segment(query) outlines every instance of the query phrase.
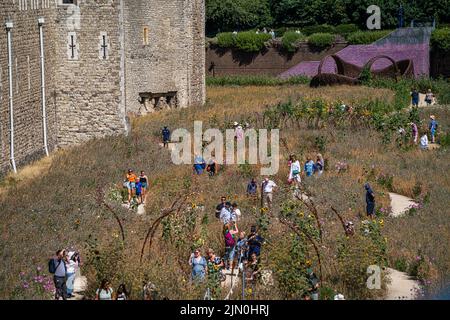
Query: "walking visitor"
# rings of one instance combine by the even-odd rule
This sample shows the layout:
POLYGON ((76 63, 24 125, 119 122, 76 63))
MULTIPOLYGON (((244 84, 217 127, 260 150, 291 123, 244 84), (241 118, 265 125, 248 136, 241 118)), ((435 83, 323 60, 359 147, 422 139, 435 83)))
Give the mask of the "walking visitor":
POLYGON ((375 211, 375 195, 369 183, 367 183, 364 185, 366 192, 366 210, 367 216, 371 219, 375 218, 374 217, 375 211))
POLYGON ((140 184, 141 182, 142 192, 142 202, 144 205, 145 201, 146 193, 148 189, 149 180, 147 176, 146 176, 144 171, 141 171, 139 178, 140 184))
POLYGON ((262 189, 264 194, 264 199, 268 208, 271 209, 272 205, 273 197, 273 192, 276 187, 277 189, 277 186, 275 182, 266 177, 262 185, 262 189))
POLYGON ((189 260, 189 264, 192 268, 191 279, 195 282, 200 282, 204 280, 206 275, 207 269, 207 262, 205 258, 201 255, 201 251, 197 248, 191 255, 189 260))
POLYGON ((66 282, 67 278, 66 259, 66 254, 65 250, 58 250, 56 253, 56 257, 52 258, 49 262, 49 271, 53 276, 54 283, 56 291, 55 292, 55 300, 59 300, 59 297, 66 301, 67 297, 67 291, 66 282))
POLYGON ((110 280, 104 279, 103 279, 101 283, 100 288, 97 289, 96 292, 95 300, 112 300, 113 296, 113 290, 109 281, 110 280))
POLYGON ((436 132, 438 128, 438 124, 434 115, 431 115, 430 118, 429 128, 430 132, 431 139, 431 143, 435 144, 435 140, 436 132))
POLYGON ((295 182, 295 183, 298 188, 301 182, 301 178, 300 175, 301 171, 301 167, 300 163, 297 159, 295 155, 291 155, 290 158, 290 168, 289 175, 288 179, 289 183, 295 182))
POLYGON ((171 133, 167 126, 164 126, 163 131, 162 129, 163 145, 165 148, 169 148, 168 147, 170 140, 171 133))
POLYGON ((417 107, 418 107, 419 103, 419 93, 415 87, 411 93, 412 105, 412 106, 417 107))
POLYGON ((323 154, 318 153, 316 157, 316 160, 315 167, 319 177, 323 174, 325 164, 324 159, 322 155, 323 154))
POLYGON ((227 200, 226 202, 226 198, 227 197, 223 196, 221 198, 221 203, 216 206, 215 215, 217 219, 220 219, 220 216, 222 208, 225 207, 227 200))
POLYGON ((71 251, 68 254, 67 259, 68 257, 66 264, 67 278, 66 282, 67 292, 67 297, 70 298, 73 296, 74 284, 75 277, 77 270, 79 267, 79 255, 77 252, 71 251))
POLYGON ((314 171, 315 164, 313 160, 309 157, 307 157, 307 160, 304 166, 304 169, 307 177, 309 177, 313 175, 314 171))

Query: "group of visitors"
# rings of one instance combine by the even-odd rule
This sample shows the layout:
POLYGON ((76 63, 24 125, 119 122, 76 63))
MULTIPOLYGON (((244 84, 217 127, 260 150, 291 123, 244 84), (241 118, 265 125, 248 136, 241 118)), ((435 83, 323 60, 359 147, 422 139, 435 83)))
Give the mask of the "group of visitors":
MULTIPOLYGON (((419 142, 421 150, 425 150, 429 149, 429 145, 431 141, 432 144, 436 143, 436 136, 438 128, 438 123, 436 119, 435 115, 430 115, 430 121, 428 125, 428 128, 423 130, 423 133, 421 137, 420 136, 420 141, 418 141, 419 133, 418 127, 416 123, 412 122, 410 124, 411 127, 412 141, 415 145, 419 142), (428 135, 430 135, 430 139, 429 140, 428 135)), ((399 129, 400 134, 405 133, 404 129, 399 129)))
POLYGON ((128 300, 129 294, 124 283, 120 284, 116 292, 115 293, 109 280, 107 279, 103 279, 101 283, 99 288, 96 291, 95 301, 96 300, 128 300))
POLYGON ((218 165, 216 161, 213 157, 206 162, 204 158, 200 155, 196 155, 194 159, 194 161, 193 170, 194 174, 199 175, 203 174, 206 169, 207 174, 211 177, 215 176, 218 170, 218 165))
POLYGON ((303 168, 304 172, 301 171, 301 166, 300 162, 294 154, 290 155, 288 164, 289 166, 289 174, 288 181, 290 184, 294 182, 298 185, 301 183, 301 176, 312 177, 316 172, 319 177, 323 174, 325 163, 323 156, 319 152, 316 156, 315 162, 312 157, 308 156, 307 157, 303 168))
MULTIPOLYGON (((411 94, 411 98, 412 106, 417 107, 419 106, 420 98, 420 94, 417 88, 413 88, 411 94)), ((428 89, 426 94, 425 95, 425 102, 429 107, 435 101, 435 97, 431 89, 428 89)))
POLYGON ((132 199, 136 199, 138 205, 141 204, 145 204, 145 200, 147 189, 148 191, 149 180, 144 171, 141 171, 139 176, 136 175, 132 169, 128 169, 123 186, 128 190, 128 205, 130 206, 132 199))
POLYGON ((196 249, 191 255, 189 259, 189 264, 192 268, 191 277, 193 281, 203 281, 207 275, 217 282, 223 280, 223 270, 235 269, 236 265, 236 258, 239 265, 243 267, 251 267, 250 277, 254 278, 258 272, 258 261, 261 251, 262 244, 264 243, 264 239, 258 234, 256 226, 252 226, 248 237, 244 231, 238 231, 237 223, 230 222, 223 225, 223 231, 225 246, 225 253, 223 258, 216 255, 213 249, 206 250, 206 257, 203 257, 200 249, 196 249))
POLYGON ((49 260, 49 271, 53 276, 54 283, 55 287, 55 300, 59 300, 61 297, 64 301, 65 299, 73 297, 75 275, 81 265, 81 261, 79 253, 73 250, 60 249, 56 253, 54 257, 49 260))
MULTIPOLYGON (((265 177, 261 184, 262 195, 262 199, 263 205, 270 209, 272 206, 273 199, 273 195, 274 191, 278 188, 277 184, 268 177, 265 177)), ((250 198, 255 202, 257 201, 258 197, 258 184, 255 178, 252 178, 250 182, 247 185, 246 191, 246 195, 250 198)))

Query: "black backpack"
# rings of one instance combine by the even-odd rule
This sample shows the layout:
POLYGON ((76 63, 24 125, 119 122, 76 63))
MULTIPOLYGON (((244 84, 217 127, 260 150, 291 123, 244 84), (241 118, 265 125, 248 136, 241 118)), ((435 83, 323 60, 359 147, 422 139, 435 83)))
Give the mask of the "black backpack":
POLYGON ((59 266, 61 264, 62 260, 57 264, 55 262, 55 258, 54 260, 53 258, 49 260, 48 265, 49 273, 54 274, 59 266))

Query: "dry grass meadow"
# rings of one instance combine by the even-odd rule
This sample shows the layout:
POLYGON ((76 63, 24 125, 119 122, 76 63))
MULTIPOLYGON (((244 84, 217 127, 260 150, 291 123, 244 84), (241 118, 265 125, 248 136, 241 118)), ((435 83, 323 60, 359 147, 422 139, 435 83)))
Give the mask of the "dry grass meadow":
MULTIPOLYGON (((58 152, 51 157, 22 170, 18 177, 7 177, 0 187, 0 230, 1 234, 0 261, 0 299, 40 299, 48 297, 48 293, 24 289, 19 272, 34 273, 37 267, 46 268, 47 259, 59 248, 72 246, 79 249, 85 262, 82 271, 89 279, 88 297, 92 297, 100 279, 108 277, 116 288, 122 281, 132 288, 132 298, 140 299, 141 282, 151 280, 157 287, 161 297, 172 299, 201 299, 205 288, 189 283, 190 269, 187 262, 193 247, 213 248, 219 253, 223 252, 221 226, 214 216, 214 208, 223 194, 240 205, 244 217, 239 226, 244 230, 261 220, 260 207, 245 197, 246 184, 252 175, 260 179, 258 167, 248 166, 223 166, 216 177, 193 176, 191 166, 173 166, 168 151, 158 146, 162 126, 192 130, 194 120, 203 120, 205 128, 218 126, 222 128, 235 121, 247 121, 257 127, 261 126, 260 117, 266 107, 281 102, 309 97, 342 102, 349 105, 375 99, 391 102, 395 95, 391 90, 360 87, 345 87, 314 89, 304 86, 282 86, 277 87, 208 87, 208 100, 206 106, 157 113, 133 119, 133 131, 128 137, 109 137, 88 142, 84 145, 58 152), (126 168, 146 171, 151 183, 144 217, 121 207, 117 198, 126 168), (140 261, 144 241, 153 222, 178 199, 182 202, 171 216, 163 220, 155 232, 150 247, 147 241, 140 261), (124 226, 124 242, 117 220, 124 226)), ((314 196, 315 206, 323 227, 323 238, 320 246, 323 286, 331 292, 341 292, 352 300, 382 298, 383 290, 366 290, 363 276, 366 266, 379 261, 381 254, 387 265, 410 272, 423 281, 427 293, 433 293, 448 284, 450 277, 450 259, 448 253, 450 238, 449 200, 450 196, 450 157, 447 149, 423 152, 415 148, 400 149, 393 143, 382 143, 380 133, 368 127, 335 128, 327 125, 320 130, 294 126, 282 128, 279 135, 287 142, 281 149, 280 172, 273 178, 282 188, 275 198, 274 209, 263 235, 268 240, 263 249, 261 266, 274 271, 275 281, 273 286, 258 285, 255 299, 300 299, 302 284, 294 275, 308 259, 318 273, 318 263, 313 249, 278 220, 281 206, 289 200, 286 183, 288 172, 286 157, 292 152, 298 154, 303 162, 307 155, 314 156, 320 149, 327 162, 327 170, 321 178, 306 179, 305 186, 314 196), (377 209, 389 207, 388 189, 423 201, 423 207, 401 218, 382 216, 377 219, 384 244, 373 243, 360 234, 351 239, 346 239, 337 216, 331 210, 332 205, 345 219, 354 221, 358 231, 364 218, 364 192, 363 183, 370 180, 377 195, 377 209), (376 178, 382 175, 393 176, 392 187, 380 182, 376 178), (334 165, 340 161, 348 163, 348 171, 337 173, 334 165), (298 257, 293 250, 296 244, 302 248, 298 257), (321 146, 317 144, 318 136, 325 140, 321 146), (344 246, 348 256, 341 253, 344 246)), ((430 113, 436 114, 442 130, 448 132, 450 123, 450 109, 437 107, 431 110, 421 110, 421 118, 426 121, 430 113)))

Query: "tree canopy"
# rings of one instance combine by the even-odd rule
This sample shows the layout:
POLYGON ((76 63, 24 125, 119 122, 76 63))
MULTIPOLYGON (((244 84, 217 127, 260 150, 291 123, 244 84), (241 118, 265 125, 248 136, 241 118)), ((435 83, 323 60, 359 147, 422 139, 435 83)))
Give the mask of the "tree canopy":
POLYGON ((403 6, 404 25, 408 25, 412 19, 431 21, 434 17, 438 22, 445 23, 450 22, 450 0, 437 0, 433 1, 421 0, 311 0, 206 0, 207 34, 214 34, 219 32, 268 27, 294 26, 299 27, 324 24, 335 25, 353 23, 364 29, 366 25, 366 21, 369 16, 366 11, 369 6, 373 4, 379 6, 381 10, 381 24, 383 29, 396 27, 398 23, 399 6, 403 6))

